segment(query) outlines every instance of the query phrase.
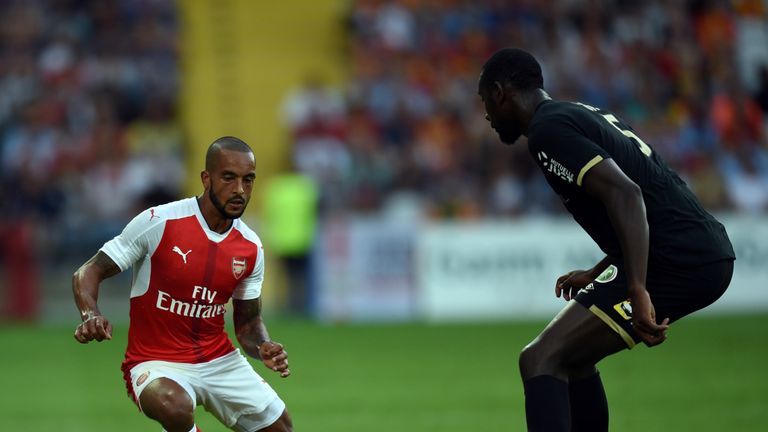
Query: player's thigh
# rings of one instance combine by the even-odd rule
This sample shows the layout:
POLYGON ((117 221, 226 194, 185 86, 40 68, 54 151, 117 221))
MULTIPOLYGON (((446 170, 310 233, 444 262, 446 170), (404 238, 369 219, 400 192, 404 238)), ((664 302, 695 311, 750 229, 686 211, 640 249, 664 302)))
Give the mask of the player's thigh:
POLYGON ((592 368, 598 362, 609 355, 625 349, 627 345, 619 335, 601 319, 578 302, 570 301, 560 312, 524 350, 521 356, 520 366, 523 377, 527 378, 543 374, 551 374, 564 379, 573 373, 592 368))
POLYGON ((256 426, 263 428, 275 422, 282 414, 285 409, 285 404, 271 387, 253 368, 238 350, 208 363, 201 371, 201 378, 202 384, 196 389, 204 406, 223 423, 233 429, 240 418, 246 416, 250 421, 247 427, 254 431, 256 426))

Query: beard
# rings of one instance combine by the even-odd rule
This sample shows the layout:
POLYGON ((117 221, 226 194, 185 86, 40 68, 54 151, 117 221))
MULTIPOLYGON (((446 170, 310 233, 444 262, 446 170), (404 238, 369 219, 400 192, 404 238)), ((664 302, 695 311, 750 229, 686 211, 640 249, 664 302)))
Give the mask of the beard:
POLYGON ((511 123, 512 122, 508 122, 504 125, 492 126, 498 135, 500 140, 504 143, 508 145, 512 145, 519 139, 522 134, 522 130, 517 126, 511 123))
POLYGON ((212 187, 209 191, 209 197, 214 206, 224 218, 229 219, 236 219, 240 217, 244 211, 247 205, 243 205, 242 209, 238 212, 234 213, 228 212, 226 209, 226 204, 221 202, 218 198, 213 192, 212 187))

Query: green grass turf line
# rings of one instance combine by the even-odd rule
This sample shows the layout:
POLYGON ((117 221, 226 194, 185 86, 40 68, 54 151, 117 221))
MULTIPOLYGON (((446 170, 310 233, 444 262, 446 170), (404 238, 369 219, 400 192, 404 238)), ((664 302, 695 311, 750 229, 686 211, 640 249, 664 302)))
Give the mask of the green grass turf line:
MULTIPOLYGON (((517 372, 517 353, 540 330, 545 323, 360 325, 323 325, 309 322, 270 320, 271 336, 287 345, 293 376, 284 380, 257 363, 256 370, 269 381, 288 404, 298 431, 320 432, 439 431, 524 431, 522 386, 517 372)), ((614 356, 599 365, 608 395, 611 414, 611 430, 632 432, 653 430, 740 431, 762 431, 768 422, 768 371, 763 366, 768 353, 765 335, 768 328, 768 314, 722 317, 692 317, 673 325, 668 342, 651 350, 641 346, 614 356)), ((82 346, 72 339, 73 327, 0 326, 0 431, 160 431, 159 426, 143 417, 128 399, 119 368, 125 344, 126 328, 117 327, 112 341, 82 346)), ((212 416, 199 409, 198 422, 205 432, 225 431, 212 416)))

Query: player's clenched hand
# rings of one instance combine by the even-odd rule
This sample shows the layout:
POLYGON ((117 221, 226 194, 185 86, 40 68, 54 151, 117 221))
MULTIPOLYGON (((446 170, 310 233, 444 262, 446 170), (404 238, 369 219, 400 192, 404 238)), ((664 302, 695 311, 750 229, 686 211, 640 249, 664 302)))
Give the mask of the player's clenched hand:
POLYGON ((112 336, 112 325, 106 318, 101 315, 92 315, 77 326, 73 337, 80 343, 87 343, 93 340, 100 341, 107 339, 107 340, 111 340, 112 336))
POLYGON ((281 377, 287 377, 290 375, 290 371, 288 367, 287 353, 284 349, 282 344, 271 341, 266 341, 259 346, 259 353, 262 360, 266 366, 274 371, 279 373, 281 377))
POLYGON ((594 281, 594 277, 592 274, 591 270, 575 270, 559 277, 557 280, 555 288, 555 293, 558 298, 562 295, 564 300, 568 301, 575 297, 578 291, 594 281))
POLYGON ((668 328, 669 318, 665 318, 660 325, 656 321, 655 310, 647 291, 643 289, 631 294, 632 314, 632 322, 633 328, 646 345, 650 347, 662 343, 667 337, 666 333, 668 328))

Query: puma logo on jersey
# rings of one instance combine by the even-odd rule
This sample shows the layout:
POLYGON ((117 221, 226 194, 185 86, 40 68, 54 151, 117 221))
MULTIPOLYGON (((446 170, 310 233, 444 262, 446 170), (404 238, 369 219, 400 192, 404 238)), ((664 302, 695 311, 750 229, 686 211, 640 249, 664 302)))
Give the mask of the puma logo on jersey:
POLYGON ((184 254, 178 246, 174 246, 173 251, 174 252, 178 253, 183 259, 184 264, 188 263, 187 262, 187 255, 193 250, 189 250, 185 253, 184 254))
POLYGON ((155 209, 153 208, 151 209, 150 210, 150 220, 151 222, 154 218, 158 218, 159 220, 159 217, 155 215, 155 209))

